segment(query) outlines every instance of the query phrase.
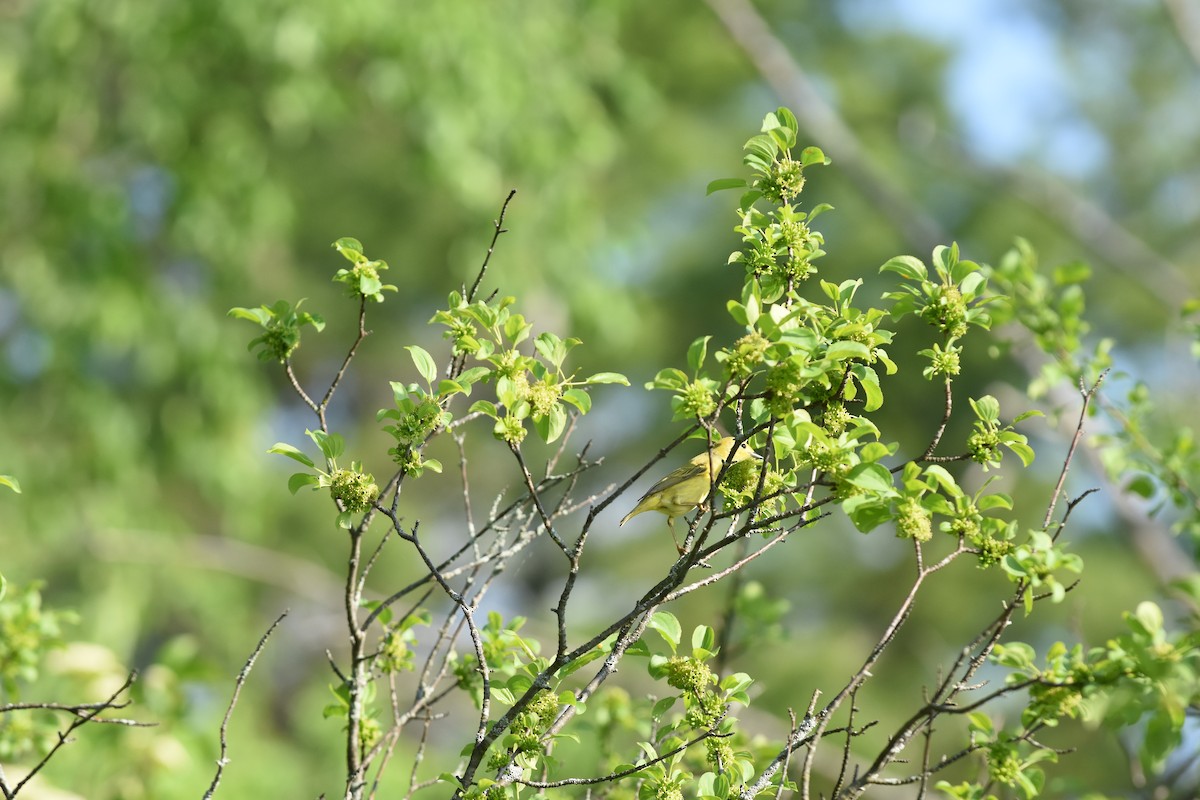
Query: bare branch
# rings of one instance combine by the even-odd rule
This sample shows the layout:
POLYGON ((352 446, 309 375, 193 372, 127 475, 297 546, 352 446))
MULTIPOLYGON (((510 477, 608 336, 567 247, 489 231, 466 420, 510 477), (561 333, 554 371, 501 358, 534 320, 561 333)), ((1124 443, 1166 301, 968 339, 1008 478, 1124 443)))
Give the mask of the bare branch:
POLYGON ((503 227, 504 218, 509 204, 517 192, 514 187, 509 193, 503 203, 499 216, 494 222, 494 234, 479 271, 469 291, 466 292, 464 298, 468 303, 473 302, 481 282, 485 275, 498 240, 502 234, 508 232, 503 227))
POLYGON ((544 508, 537 488, 519 447, 516 443, 509 442, 509 447, 520 467, 527 491, 541 519, 544 528, 547 534, 564 554, 570 559, 571 553, 555 529, 550 516, 544 508))
POLYGON ((236 679, 233 693, 219 729, 219 755, 216 763, 217 768, 212 781, 203 798, 209 800, 215 793, 220 783, 225 766, 229 763, 227 741, 227 735, 228 727, 240 696, 241 691, 258 657, 263 650, 269 638, 277 627, 290 612, 285 609, 274 621, 262 636, 240 671, 236 679))
POLYGON ((315 410, 320 420, 320 426, 322 430, 328 432, 328 428, 325 413, 331 400, 356 352, 361 343, 371 333, 365 329, 365 322, 367 297, 361 296, 358 318, 358 328, 356 338, 350 347, 322 400, 315 410))
POLYGON ((612 782, 638 773, 655 764, 661 763, 686 750, 690 747, 709 738, 723 738, 734 735, 732 733, 720 734, 710 729, 705 731, 700 735, 651 760, 633 766, 627 769, 604 776, 589 778, 569 778, 556 781, 543 782, 539 781, 528 781, 515 776, 510 782, 539 789, 558 788, 575 785, 593 785, 612 782))
POLYGON ((948 376, 944 381, 944 388, 945 398, 942 418, 938 428, 925 452, 919 460, 926 461, 933 459, 936 450, 941 441, 952 414, 953 404, 952 381, 948 376))
MULTIPOLYGON (((55 743, 21 780, 10 788, 5 783, 0 783, 6 798, 14 798, 29 781, 44 768, 63 746, 71 741, 70 735, 81 726, 96 721, 100 714, 111 708, 123 708, 128 703, 117 703, 115 699, 130 688, 137 678, 138 673, 132 670, 121 685, 104 701, 94 704, 88 709, 80 708, 65 730, 58 732, 55 743)), ((137 724, 124 721, 116 724, 137 724)))
POLYGON ((1058 481, 1052 493, 1043 522, 1043 530, 1049 530, 1055 506, 1062 490, 1077 447, 1082 437, 1088 407, 1108 372, 1106 369, 1091 387, 1085 387, 1081 377, 1080 382, 1080 392, 1083 401, 1081 406, 1077 425, 1062 466, 1058 481))

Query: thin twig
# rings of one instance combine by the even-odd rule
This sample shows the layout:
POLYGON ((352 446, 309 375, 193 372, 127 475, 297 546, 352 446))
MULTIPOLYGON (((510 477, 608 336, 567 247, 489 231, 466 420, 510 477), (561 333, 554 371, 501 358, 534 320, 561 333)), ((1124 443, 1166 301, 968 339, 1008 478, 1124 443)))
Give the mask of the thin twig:
POLYGON ((1082 437, 1088 407, 1108 372, 1106 369, 1089 388, 1085 386, 1081 377, 1079 388, 1083 400, 1080 411, 1077 425, 1066 455, 1057 483, 1052 493, 1043 522, 1043 530, 1049 529, 1055 506, 1060 496, 1077 447, 1082 437))
POLYGON ((465 296, 465 302, 472 303, 485 274, 499 238, 502 234, 508 232, 503 227, 504 218, 509 204, 515 195, 517 190, 513 188, 509 193, 504 201, 499 215, 494 224, 494 234, 482 264, 470 289, 465 296))
POLYGON ((470 484, 467 466, 468 462, 465 447, 465 433, 453 432, 451 435, 455 442, 459 453, 460 478, 462 485, 462 492, 465 518, 469 540, 473 541, 478 537, 473 517, 470 493, 470 484))
POLYGON ((227 730, 242 689, 258 657, 275 629, 288 614, 290 610, 284 610, 269 627, 262 636, 240 671, 236 679, 233 693, 219 729, 219 756, 216 763, 217 768, 210 786, 203 796, 204 800, 209 800, 214 794, 218 787, 222 777, 225 766, 229 763, 227 741, 227 730))
POLYGON ((788 711, 791 722, 790 732, 783 748, 760 774, 753 784, 743 787, 738 796, 740 800, 753 800, 770 784, 775 775, 783 768, 783 773, 780 783, 786 782, 791 753, 809 740, 816 725, 816 718, 813 712, 821 693, 818 689, 813 691, 806 716, 797 724, 794 712, 789 707, 788 711))
POLYGON ((360 344, 371 333, 365 329, 365 320, 367 304, 367 297, 363 295, 360 299, 360 305, 358 317, 358 328, 356 337, 349 349, 331 383, 319 405, 315 410, 319 418, 321 430, 328 432, 325 412, 349 365, 353 359, 360 344))
POLYGON ((544 508, 538 491, 519 446, 511 441, 508 446, 519 464, 526 488, 539 515, 545 530, 548 535, 563 553, 570 559, 571 553, 555 529, 552 520, 544 508))
POLYGON ((855 687, 849 696, 850 704, 847 724, 845 730, 846 734, 842 750, 842 758, 837 778, 830 796, 836 798, 839 794, 845 779, 850 757, 851 747, 854 733, 853 729, 854 715, 858 709, 856 705, 857 694, 859 687, 855 687))
POLYGON ((655 764, 661 763, 686 750, 690 747, 709 738, 726 738, 734 733, 717 733, 711 729, 705 731, 700 735, 651 760, 605 776, 586 778, 569 778, 556 781, 530 781, 514 777, 511 782, 537 789, 559 788, 567 786, 582 785, 593 785, 613 782, 638 773, 655 764))
POLYGON ((96 704, 92 704, 92 708, 78 713, 65 730, 57 733, 56 741, 35 766, 18 782, 11 789, 5 784, 0 784, 7 799, 14 798, 31 779, 42 770, 63 746, 71 741, 70 736, 76 729, 94 720, 107 709, 124 707, 128 703, 117 704, 115 699, 126 691, 136 680, 138 673, 132 670, 123 683, 106 700, 96 704))
MULTIPOLYGON (((790 761, 791 749, 785 751, 784 759, 782 765, 781 779, 775 793, 776 800, 780 800, 786 784, 790 766, 790 761)), ((798 730, 797 720, 794 709, 789 706, 787 712, 790 724, 789 729, 789 739, 793 738, 796 734, 798 730)), ((814 697, 810 704, 810 708, 815 705, 816 697, 814 693, 814 697)))
POLYGON ((301 385, 294 371, 290 358, 284 361, 285 372, 294 390, 304 403, 315 413, 320 414, 317 402, 313 401, 301 385))
POLYGON ((474 609, 467 602, 463 594, 452 588, 438 570, 418 539, 418 525, 414 525, 410 533, 403 532, 399 519, 390 512, 383 512, 388 514, 399 536, 412 544, 428 570, 451 600, 455 603, 466 623, 477 661, 477 669, 481 678, 481 707, 475 742, 470 761, 466 769, 471 772, 473 766, 477 766, 486 747, 491 696, 490 672, 485 655, 481 636, 474 620, 474 609))
MULTIPOLYGON (((533 536, 520 537, 507 549, 463 565, 452 570, 448 569, 451 564, 472 548, 477 539, 497 528, 500 522, 518 512, 524 504, 529 503, 529 496, 523 495, 502 509, 494 511, 489 519, 466 544, 439 563, 438 570, 447 579, 453 578, 480 565, 490 559, 501 560, 516 554, 533 540, 533 536)), ((433 580, 432 575, 425 575, 393 593, 379 603, 364 622, 364 626, 370 625, 373 619, 406 595, 426 585, 433 580)), ((550 476, 537 484, 539 490, 544 491, 566 481, 572 480, 581 472, 596 466, 600 462, 587 462, 581 464, 570 473, 559 476, 550 476)), ((392 516, 397 513, 393 507, 392 516)))
POLYGON ((925 452, 919 460, 926 461, 934 458, 934 454, 944 434, 952 414, 953 402, 952 381, 948 376, 944 381, 944 387, 945 399, 942 418, 938 428, 925 452))

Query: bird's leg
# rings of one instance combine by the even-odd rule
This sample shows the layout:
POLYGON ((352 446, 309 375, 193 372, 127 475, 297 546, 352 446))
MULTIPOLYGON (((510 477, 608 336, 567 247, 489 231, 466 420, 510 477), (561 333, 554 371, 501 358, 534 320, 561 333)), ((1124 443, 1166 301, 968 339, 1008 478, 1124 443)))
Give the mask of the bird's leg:
POLYGON ((682 556, 685 552, 685 548, 680 545, 674 529, 674 521, 675 517, 671 517, 669 516, 667 520, 668 522, 668 526, 678 553, 682 556))
MULTIPOLYGON (((712 569, 711 564, 702 559, 696 562, 696 566, 706 569, 712 569)), ((686 548, 679 545, 677 538, 676 540, 676 545, 679 555, 682 556, 686 554, 686 548)), ((673 526, 671 527, 673 539, 675 537, 673 526)), ((691 523, 689 523, 689 535, 691 531, 691 523)), ((669 521, 673 523, 673 519, 669 521)))

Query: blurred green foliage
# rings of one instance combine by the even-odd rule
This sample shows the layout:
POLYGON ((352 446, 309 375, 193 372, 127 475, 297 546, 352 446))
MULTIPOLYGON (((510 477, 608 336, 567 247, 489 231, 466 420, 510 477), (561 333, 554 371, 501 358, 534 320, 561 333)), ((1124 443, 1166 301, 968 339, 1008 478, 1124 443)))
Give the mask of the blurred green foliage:
MULTIPOLYGON (((0 571, 21 586, 43 577, 55 606, 79 609, 78 639, 105 643, 121 665, 148 667, 134 695, 165 729, 81 737, 77 760, 49 774, 60 785, 113 785, 106 796, 190 797, 209 775, 216 724, 238 665, 281 605, 304 606, 313 622, 275 641, 235 727, 241 761, 265 767, 228 774, 229 796, 314 794, 339 768, 319 713, 328 700, 320 680, 341 567, 332 532, 310 522, 326 508, 315 498, 289 503, 282 472, 263 451, 304 428, 285 381, 256 367, 227 308, 266 297, 304 298, 331 319, 346 299, 328 277, 343 262, 327 242, 348 232, 371 243, 398 289, 364 345, 359 376, 344 385, 338 428, 355 440, 388 442, 370 415, 392 401, 388 383, 415 377, 399 343, 438 346, 424 326, 432 307, 478 268, 506 191, 517 188, 493 283, 529 300, 528 317, 583 338, 582 369, 617 364, 638 386, 716 320, 734 330, 721 305, 740 277, 722 262, 737 240, 726 205, 701 199, 708 179, 737 170, 729 146, 771 101, 769 88, 711 8, 677 0, 647 5, 630 0, 389 3, 376 0, 159 3, 16 0, 0 11, 0 463, 25 492, 0 494, 0 571), (112 774, 117 752, 132 769, 112 774)), ((1060 269, 1048 280, 1062 289, 1081 284, 1080 253, 1096 265, 1085 285, 1093 329, 1114 340, 1113 363, 1156 388, 1130 391, 1127 416, 1137 431, 1174 437, 1111 457, 1117 475, 1140 469, 1132 488, 1157 503, 1165 523, 1192 530, 1176 510, 1195 500, 1177 478, 1196 462, 1187 420, 1197 382, 1173 323, 1194 285, 1179 277, 1200 257, 1200 134, 1193 111, 1195 68, 1171 19, 1145 3, 1068 3, 1019 9, 1018 19, 1056 55, 1057 92, 1024 150, 995 160, 977 131, 1017 114, 981 95, 968 108, 950 101, 944 87, 989 32, 957 40, 900 23, 902 3, 881 14, 862 3, 766 3, 760 12, 881 166, 971 256, 996 263, 1019 232, 1060 269), (1069 159, 1075 141, 1098 146, 1099 158, 1069 159)), ((759 685, 821 681, 854 659, 863 634, 907 577, 896 549, 847 533, 805 538, 793 556, 756 567, 755 581, 788 588, 790 638, 755 651, 759 685), (820 660, 795 658, 797 643, 823 641, 820 660)), ((1146 550, 1124 538, 1104 505, 1081 523, 1090 583, 1068 597, 1059 622, 1097 643, 1124 632, 1118 617, 1159 585, 1146 550)), ((915 239, 883 211, 878 197, 839 170, 814 175, 808 190, 839 209, 822 217, 822 233, 839 255, 822 264, 831 281, 869 271, 915 239)), ((919 693, 918 676, 963 629, 960 610, 979 589, 970 576, 949 579, 945 602, 918 609, 883 708, 919 693)), ((618 468, 668 440, 669 407, 629 393, 594 415, 587 431, 618 468)), ((320 385, 337 370, 351 315, 336 314, 344 328, 304 342, 300 381, 320 385)), ((915 369, 887 379, 889 396, 915 432, 940 413, 915 369)), ((1024 386, 1031 378, 1019 361, 963 360, 964 380, 1024 386)), ((631 584, 654 571, 625 557, 630 540, 613 538, 596 562, 631 584)), ((1129 781, 1111 742, 1088 750, 1101 781, 1129 781)), ((1048 318, 1044 332, 1101 346, 1093 332, 1048 318)), ((521 575, 528 599, 545 588, 544 564, 533 556, 521 575)), ((711 598, 679 611, 688 625, 712 618, 711 598)), ((1055 479, 1035 468, 1026 485, 1005 487, 1016 498, 1055 479)), ((1078 298, 1066 291, 1055 308, 1067 319, 1078 298)), ((425 501, 434 509, 454 490, 448 482, 425 501)), ((836 157, 838 142, 814 141, 836 157)))

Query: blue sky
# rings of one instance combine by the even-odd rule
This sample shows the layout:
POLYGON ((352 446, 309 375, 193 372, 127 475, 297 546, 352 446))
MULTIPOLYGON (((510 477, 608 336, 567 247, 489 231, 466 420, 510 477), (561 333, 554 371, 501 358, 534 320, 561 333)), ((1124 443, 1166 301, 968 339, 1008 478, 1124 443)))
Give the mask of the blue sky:
POLYGON ((946 77, 945 93, 949 104, 961 122, 966 148, 983 161, 999 163, 1027 156, 1034 147, 1040 148, 1042 166, 1068 176, 1081 177, 1108 158, 1108 147, 1102 135, 1091 127, 1073 108, 1055 37, 1025 4, 1011 0, 894 0, 885 4, 874 0, 851 0, 841 6, 846 17, 854 26, 884 30, 899 29, 935 40, 954 52, 946 77))

